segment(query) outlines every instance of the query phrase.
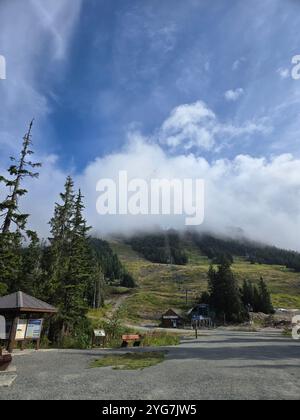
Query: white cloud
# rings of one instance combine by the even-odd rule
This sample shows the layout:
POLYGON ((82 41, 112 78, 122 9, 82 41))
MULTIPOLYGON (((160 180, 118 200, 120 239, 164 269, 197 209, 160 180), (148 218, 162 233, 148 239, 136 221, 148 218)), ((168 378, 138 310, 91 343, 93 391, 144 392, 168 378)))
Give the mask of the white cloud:
POLYGON ((186 104, 178 106, 172 111, 170 115, 162 125, 157 137, 160 143, 168 147, 172 150, 183 149, 187 151, 197 147, 200 150, 212 150, 214 147, 217 151, 222 146, 222 142, 235 138, 245 136, 256 133, 267 134, 270 130, 266 120, 259 120, 247 121, 240 125, 236 125, 227 122, 225 123, 220 122, 214 112, 202 101, 198 101, 192 104, 186 104))
POLYGON ((290 70, 287 68, 280 68, 276 70, 278 71, 277 72, 282 79, 286 79, 290 77, 290 70))
POLYGON ((246 60, 244 57, 242 57, 234 61, 232 65, 232 69, 233 71, 237 71, 246 60))
POLYGON ((244 93, 244 89, 240 88, 238 88, 234 90, 230 90, 226 91, 224 95, 226 100, 229 101, 237 101, 244 93))
POLYGON ((215 142, 213 131, 216 121, 216 117, 212 110, 209 109, 204 102, 199 101, 193 104, 187 104, 181 105, 174 109, 161 128, 159 136, 160 142, 172 148, 184 145, 187 150, 195 146, 208 150, 212 148, 215 142))
MULTIPOLYGON (((133 133, 123 151, 99 158, 89 164, 82 173, 74 176, 76 187, 81 188, 85 196, 86 214, 89 224, 94 225, 93 233, 102 235, 121 232, 126 233, 139 229, 150 229, 154 226, 173 227, 179 229, 184 229, 184 216, 99 216, 96 211, 96 202, 99 195, 96 191, 96 185, 99 179, 111 178, 117 181, 119 170, 127 170, 129 178, 141 178, 149 181, 153 178, 182 179, 188 178, 205 180, 206 187, 205 208, 205 228, 217 233, 228 233, 228 229, 236 227, 242 229, 245 235, 250 238, 288 248, 300 250, 299 238, 300 222, 300 160, 290 155, 282 155, 269 159, 240 155, 231 160, 221 159, 211 163, 192 154, 186 155, 169 156, 160 146, 151 142, 139 134, 133 133)), ((47 157, 44 162, 39 180, 30 180, 29 193, 22 201, 23 207, 31 213, 30 225, 45 236, 49 235, 47 221, 52 217, 54 204, 63 188, 65 177, 69 174, 58 169, 55 157, 47 157)))

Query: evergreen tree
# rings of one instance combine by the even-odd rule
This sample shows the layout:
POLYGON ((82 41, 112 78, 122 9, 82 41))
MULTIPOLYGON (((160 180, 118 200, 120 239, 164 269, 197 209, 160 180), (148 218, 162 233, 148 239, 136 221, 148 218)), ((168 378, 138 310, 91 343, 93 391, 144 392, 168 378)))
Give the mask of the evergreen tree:
POLYGON ((34 163, 27 159, 34 153, 30 148, 32 143, 31 136, 33 121, 30 124, 28 132, 24 135, 22 150, 18 159, 11 157, 13 164, 8 168, 8 172, 11 178, 6 178, 0 175, 0 182, 4 183, 6 188, 10 188, 10 192, 4 201, 0 203, 0 217, 3 218, 2 231, 3 235, 9 233, 11 225, 13 222, 20 231, 25 230, 26 222, 29 215, 20 213, 18 205, 18 199, 28 192, 27 190, 22 188, 21 183, 27 177, 36 178, 39 174, 31 170, 41 166, 41 163, 34 163))
POLYGON ((49 266, 50 274, 49 272, 48 293, 53 303, 55 302, 59 302, 62 296, 61 288, 65 277, 69 267, 69 261, 72 238, 72 221, 74 213, 74 201, 73 182, 71 177, 67 177, 64 193, 59 194, 63 204, 56 203, 53 217, 50 222, 52 236, 49 240, 51 245, 50 250, 51 250, 50 257, 51 261, 49 266))
POLYGON ((237 282, 232 271, 229 263, 225 261, 222 265, 218 266, 217 272, 213 267, 210 267, 208 275, 209 277, 209 281, 210 301, 218 319, 231 322, 241 322, 245 317, 245 311, 242 304, 240 293, 237 282))
POLYGON ((137 287, 134 280, 132 276, 126 271, 124 271, 120 285, 124 287, 131 288, 137 287))
MULTIPOLYGON (((26 177, 35 178, 40 175, 32 170, 42 165, 39 163, 33 163, 29 158, 33 153, 30 147, 32 143, 31 138, 31 134, 33 122, 31 122, 29 129, 23 139, 23 143, 19 158, 11 157, 12 164, 8 169, 9 177, 0 176, 0 183, 4 185, 5 191, 9 190, 4 201, 0 202, 0 220, 2 220, 0 235, 0 282, 6 284, 8 292, 13 292, 19 290, 20 286, 20 280, 22 277, 22 270, 23 266, 22 259, 22 234, 26 229, 26 225, 28 214, 21 213, 19 207, 19 199, 27 193, 27 190, 22 188, 22 182, 26 177), (11 229, 14 224, 14 230, 11 229)), ((29 236, 31 232, 27 232, 29 236)))
POLYGON ((253 311, 255 307, 254 302, 254 288, 251 282, 246 280, 244 280, 241 293, 242 295, 242 300, 245 307, 250 309, 251 307, 252 311, 253 311))
POLYGON ((274 313, 274 309, 271 300, 271 296, 267 286, 263 278, 261 277, 259 284, 260 305, 260 311, 266 314, 270 314, 274 313))
POLYGON ((257 286, 255 285, 253 285, 253 306, 254 312, 261 312, 261 299, 259 291, 257 286))
POLYGON ((42 246, 36 232, 28 231, 27 234, 30 240, 29 246, 23 249, 22 256, 22 263, 21 276, 19 280, 19 285, 18 289, 33 296, 38 297, 42 297, 42 287, 41 283, 43 279, 43 272, 41 263, 42 259, 42 255, 43 251, 42 246))
POLYGON ((93 282, 94 284, 93 297, 92 305, 94 309, 98 309, 104 305, 105 289, 105 278, 101 267, 99 263, 95 257, 94 256, 95 260, 94 267, 93 282))
POLYGON ((6 288, 9 293, 15 292, 19 290, 19 281, 22 271, 22 236, 19 231, 15 231, 17 232, 0 233, 0 283, 6 284, 6 288))
POLYGON ((82 201, 82 196, 79 190, 74 206, 74 216, 71 221, 71 241, 70 252, 67 271, 63 280, 64 284, 64 304, 61 313, 64 320, 64 333, 68 333, 74 324, 81 321, 88 309, 88 291, 92 288, 92 284, 94 267, 92 267, 92 257, 87 238, 87 234, 90 228, 88 227, 82 214, 84 207, 82 201))

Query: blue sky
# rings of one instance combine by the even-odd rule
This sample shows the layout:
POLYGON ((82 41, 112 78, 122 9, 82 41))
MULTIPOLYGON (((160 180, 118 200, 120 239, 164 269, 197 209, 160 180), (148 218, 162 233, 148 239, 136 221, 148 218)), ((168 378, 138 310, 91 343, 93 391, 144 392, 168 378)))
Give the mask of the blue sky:
MULTIPOLYGON (((300 126, 299 122, 300 81, 291 77, 292 57, 299 54, 300 3, 295 0, 213 0, 160 1, 156 0, 0 0, 0 54, 7 59, 7 80, 0 80, 0 167, 4 166, 7 156, 19 148, 19 140, 31 118, 35 117, 34 143, 38 154, 58 177, 70 172, 80 180, 96 163, 114 159, 121 154, 135 153, 130 147, 132 137, 140 137, 145 144, 157 147, 169 162, 175 162, 177 158, 205 159, 206 164, 216 171, 220 161, 234 172, 238 156, 250 157, 255 162, 262 158, 273 175, 273 160, 288 154, 292 165, 298 164, 300 126)), ((283 211, 288 221, 291 216, 287 209, 281 210, 281 198, 275 194, 269 204, 273 210, 278 205, 278 218, 283 211)), ((290 206, 293 215, 297 214, 298 206, 293 202, 290 206)), ((272 185, 279 176, 272 176, 269 181, 272 185)), ((293 197, 298 193, 298 189, 288 193, 293 197)), ((294 181, 282 181, 289 185, 294 181)))
MULTIPOLYGON (((20 61, 33 59, 34 87, 45 99, 48 110, 37 123, 43 139, 38 141, 45 152, 58 154, 62 165, 73 164, 78 171, 94 158, 119 149, 126 140, 126 132, 134 125, 147 135, 154 134, 175 107, 201 100, 216 114, 221 122, 240 126, 249 121, 262 122, 269 129, 267 134, 242 135, 222 149, 222 156, 231 157, 242 152, 260 156, 285 151, 297 153, 297 134, 298 104, 289 104, 299 91, 298 82, 289 77, 280 76, 279 69, 291 70, 291 59, 299 50, 297 41, 300 21, 300 6, 297 1, 264 1, 218 0, 213 2, 197 0, 178 1, 88 0, 80 2, 76 0, 76 16, 72 16, 71 28, 68 37, 62 32, 64 46, 63 57, 57 57, 55 37, 50 33, 32 54, 31 45, 21 51, 0 37, 0 52, 8 57, 8 80, 12 65, 24 66, 20 61), (224 95, 226 91, 238 89, 242 92, 237 100, 227 101, 224 95), (284 105, 284 112, 275 110, 284 105)), ((46 15, 50 2, 28 1, 27 8, 33 23, 40 15, 35 10, 39 7, 46 15)), ((14 38, 26 38, 31 24, 13 25, 13 18, 3 26, 14 30, 14 38)), ((19 0, 2 0, 1 5, 13 16, 14 9, 24 3, 19 0)), ((215 151, 193 149, 195 153, 204 154, 210 159, 216 156, 215 151)), ((0 83, 0 94, 10 89, 10 84, 0 83)), ((64 1, 67 10, 74 2, 64 1)), ((69 19, 67 11, 58 18, 69 19)), ((20 123, 24 127, 27 122, 25 117, 20 123)), ((59 31, 58 22, 53 22, 59 31)), ((36 38, 34 44, 39 44, 36 38)))

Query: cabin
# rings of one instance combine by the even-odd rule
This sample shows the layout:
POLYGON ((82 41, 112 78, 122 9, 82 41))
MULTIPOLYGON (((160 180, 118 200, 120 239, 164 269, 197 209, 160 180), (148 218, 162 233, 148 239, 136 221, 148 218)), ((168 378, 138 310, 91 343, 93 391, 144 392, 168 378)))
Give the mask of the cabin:
POLYGON ((164 328, 178 328, 184 325, 184 320, 181 311, 170 308, 162 315, 161 320, 161 326, 164 328))

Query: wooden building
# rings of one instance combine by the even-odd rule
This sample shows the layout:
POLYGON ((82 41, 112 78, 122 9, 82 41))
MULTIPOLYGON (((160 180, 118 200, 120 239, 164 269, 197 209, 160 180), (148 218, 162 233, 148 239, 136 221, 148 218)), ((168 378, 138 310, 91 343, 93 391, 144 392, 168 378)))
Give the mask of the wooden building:
POLYGON ((178 328, 184 325, 184 320, 181 314, 181 311, 177 310, 175 310, 171 308, 166 311, 162 316, 161 321, 161 326, 164 328, 178 328))

